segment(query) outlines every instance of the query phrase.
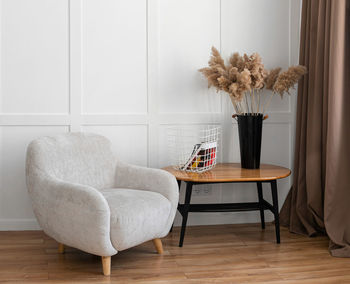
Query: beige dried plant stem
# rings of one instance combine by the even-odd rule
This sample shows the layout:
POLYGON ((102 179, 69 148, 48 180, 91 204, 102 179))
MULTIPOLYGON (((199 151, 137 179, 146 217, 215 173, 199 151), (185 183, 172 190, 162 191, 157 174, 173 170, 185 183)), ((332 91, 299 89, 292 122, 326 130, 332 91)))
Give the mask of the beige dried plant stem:
POLYGON ((250 94, 250 102, 251 112, 255 112, 253 110, 253 105, 252 92, 250 88, 249 92, 250 94))
MULTIPOLYGON (((255 97, 255 90, 253 87, 253 105, 255 108, 256 111, 257 109, 257 107, 255 97)), ((253 111, 254 113, 254 109, 253 107, 253 111)))
POLYGON ((238 102, 240 103, 237 103, 240 113, 240 114, 244 113, 244 107, 242 106, 242 102, 238 102))
POLYGON ((246 113, 249 113, 249 108, 248 99, 246 94, 245 92, 244 96, 246 104, 247 110, 246 108, 246 113))
POLYGON ((258 107, 259 109, 258 104, 258 95, 259 97, 258 91, 260 90, 256 89, 254 93, 255 99, 254 97, 256 107, 256 111, 258 114, 258 107))
POLYGON ((239 112, 239 110, 237 105, 232 99, 230 95, 230 98, 231 100, 236 113, 238 114, 239 112))
POLYGON ((229 95, 230 98, 234 108, 237 114, 241 114, 241 112, 239 108, 239 106, 232 95, 229 95))
POLYGON ((268 109, 269 106, 275 93, 273 92, 272 92, 266 103, 263 105, 262 109, 262 113, 264 113, 266 109, 268 109))

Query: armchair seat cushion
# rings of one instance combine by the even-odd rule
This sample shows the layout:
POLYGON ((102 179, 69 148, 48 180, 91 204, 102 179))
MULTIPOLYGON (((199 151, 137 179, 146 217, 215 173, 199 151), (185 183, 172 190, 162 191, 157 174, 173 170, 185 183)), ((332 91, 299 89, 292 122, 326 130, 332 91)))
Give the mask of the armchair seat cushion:
POLYGON ((120 251, 140 244, 153 239, 164 237, 164 228, 167 224, 171 210, 171 204, 169 200, 159 193, 150 191, 133 189, 117 188, 111 188, 109 189, 101 189, 100 191, 107 201, 110 208, 111 215, 110 228, 110 235, 112 244, 116 250, 120 251))

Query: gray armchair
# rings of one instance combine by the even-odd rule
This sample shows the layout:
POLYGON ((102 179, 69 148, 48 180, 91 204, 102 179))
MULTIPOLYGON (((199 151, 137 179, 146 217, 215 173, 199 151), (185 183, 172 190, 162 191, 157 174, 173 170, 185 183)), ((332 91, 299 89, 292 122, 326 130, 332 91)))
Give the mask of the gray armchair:
POLYGON ((175 216, 178 200, 178 188, 175 178, 163 170, 146 168, 122 163, 115 158, 111 150, 110 143, 106 138, 94 134, 71 133, 50 137, 43 137, 33 141, 28 147, 26 166, 27 187, 31 198, 35 215, 41 227, 45 233, 59 242, 59 252, 64 253, 64 244, 102 257, 103 274, 110 275, 111 256, 122 250, 138 245, 152 239, 158 252, 162 254, 162 244, 160 239, 168 234, 175 216))

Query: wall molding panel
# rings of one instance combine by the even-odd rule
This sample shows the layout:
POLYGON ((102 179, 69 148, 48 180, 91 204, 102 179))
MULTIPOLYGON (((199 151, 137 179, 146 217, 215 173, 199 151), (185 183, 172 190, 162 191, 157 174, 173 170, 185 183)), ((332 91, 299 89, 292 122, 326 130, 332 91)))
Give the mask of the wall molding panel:
MULTIPOLYGON (((268 0, 258 4, 261 16, 249 25, 238 28, 256 2, 252 0, 133 0, 127 1, 103 0, 0 0, 0 167, 0 230, 20 230, 39 229, 32 210, 25 185, 24 172, 25 153, 28 143, 37 137, 72 131, 86 131, 99 133, 111 139, 115 151, 123 160, 140 165, 159 168, 165 166, 169 162, 165 129, 170 126, 200 125, 220 125, 222 129, 222 149, 220 159, 225 162, 239 161, 237 122, 231 118, 233 109, 227 97, 207 88, 207 83, 197 70, 207 64, 211 46, 215 45, 226 57, 233 51, 250 53, 256 51, 261 54, 268 68, 278 65, 284 67, 297 63, 300 13, 300 0, 268 0)), ((282 101, 274 97, 268 119, 264 122, 263 161, 291 167, 294 141, 295 95, 282 101)), ((230 202, 255 198, 255 185, 220 185, 216 186, 204 185, 198 188, 210 189, 206 195, 193 194, 193 202, 230 202)), ((189 223, 193 225, 231 223, 258 222, 258 213, 239 213, 190 214, 189 223)), ((281 205, 291 185, 291 179, 279 182, 281 205)), ((269 190, 264 187, 265 195, 269 196, 269 190)), ((177 215, 175 225, 181 224, 177 215)), ((273 216, 267 214, 267 219, 271 220, 273 216)), ((184 198, 182 189, 180 198, 184 198)))

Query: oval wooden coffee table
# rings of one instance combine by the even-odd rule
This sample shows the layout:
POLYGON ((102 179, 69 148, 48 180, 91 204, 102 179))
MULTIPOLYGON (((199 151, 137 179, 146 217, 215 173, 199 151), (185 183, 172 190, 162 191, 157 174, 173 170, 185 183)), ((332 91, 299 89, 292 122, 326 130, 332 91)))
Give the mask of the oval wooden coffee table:
POLYGON ((182 171, 178 170, 171 166, 162 168, 174 175, 178 181, 179 191, 182 181, 186 183, 186 191, 184 204, 178 204, 178 210, 182 216, 182 224, 179 245, 182 248, 184 239, 188 215, 189 212, 226 212, 249 211, 259 210, 261 219, 261 228, 265 229, 264 210, 269 210, 274 214, 275 222, 276 241, 280 244, 279 213, 277 187, 277 180, 287 177, 291 174, 290 170, 286 168, 274 165, 262 164, 259 169, 244 169, 237 163, 221 163, 211 170, 203 173, 195 173, 182 171), (190 204, 193 185, 202 184, 227 183, 246 183, 248 182, 257 183, 258 202, 232 203, 210 204, 190 204), (273 204, 268 203, 263 197, 262 187, 262 183, 270 183, 272 196, 273 204))

